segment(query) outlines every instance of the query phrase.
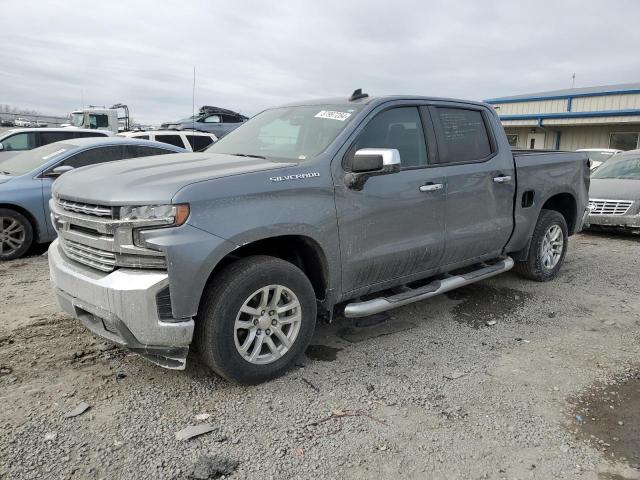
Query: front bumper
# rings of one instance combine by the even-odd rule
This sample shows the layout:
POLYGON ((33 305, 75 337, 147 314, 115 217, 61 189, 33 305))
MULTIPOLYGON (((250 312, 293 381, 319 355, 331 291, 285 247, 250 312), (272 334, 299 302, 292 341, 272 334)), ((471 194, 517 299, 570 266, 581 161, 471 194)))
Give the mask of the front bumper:
POLYGON ((57 239, 49 247, 49 261, 51 280, 58 302, 63 310, 79 320, 95 334, 142 355, 163 367, 175 369, 184 369, 189 346, 193 337, 194 321, 190 318, 164 321, 159 318, 156 296, 170 284, 166 271, 131 269, 121 268, 109 273, 100 272, 68 259, 61 250, 57 239))
POLYGON ((598 215, 590 214, 587 219, 586 226, 597 226, 609 228, 634 229, 640 229, 640 215, 636 214, 632 215, 598 215))

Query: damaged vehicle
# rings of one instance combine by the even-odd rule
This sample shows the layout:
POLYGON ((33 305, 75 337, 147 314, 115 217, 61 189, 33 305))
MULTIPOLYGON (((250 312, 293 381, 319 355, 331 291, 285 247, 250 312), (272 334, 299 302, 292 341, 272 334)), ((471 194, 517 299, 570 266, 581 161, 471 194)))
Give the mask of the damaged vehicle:
POLYGON ((410 96, 370 97, 358 90, 349 97, 300 102, 263 111, 201 153, 187 153, 179 163, 173 155, 93 166, 67 174, 56 182, 51 203, 52 219, 60 237, 49 248, 50 277, 60 306, 94 333, 168 368, 184 369, 190 346, 195 343, 203 363, 223 377, 241 383, 258 383, 283 374, 309 345, 317 320, 330 321, 337 314, 360 318, 425 299, 513 269, 532 281, 551 281, 561 269, 571 236, 581 230, 586 214, 590 179, 588 157, 583 153, 512 151, 493 107, 479 102, 410 96))
POLYGON ((218 138, 221 138, 248 120, 248 117, 234 111, 222 108, 211 106, 202 106, 197 114, 188 118, 172 122, 163 123, 160 129, 174 129, 178 130, 189 129, 212 133, 218 138))
POLYGON ((594 229, 601 228, 627 230, 631 232, 640 233, 640 150, 633 150, 616 154, 592 173, 590 191, 588 225, 594 229))

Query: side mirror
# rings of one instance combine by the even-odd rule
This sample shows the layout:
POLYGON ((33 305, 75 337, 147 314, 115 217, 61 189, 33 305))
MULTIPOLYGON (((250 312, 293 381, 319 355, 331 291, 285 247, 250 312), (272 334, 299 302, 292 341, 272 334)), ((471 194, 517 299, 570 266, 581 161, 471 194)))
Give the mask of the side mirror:
POLYGON ((400 171, 401 165, 400 155, 398 149, 384 149, 366 148, 355 151, 351 163, 351 172, 347 173, 345 180, 347 186, 352 189, 357 190, 361 190, 369 177, 395 173, 400 171))
POLYGON ((45 174, 45 176, 50 177, 58 177, 63 174, 74 169, 74 167, 67 165, 63 165, 61 166, 55 167, 55 168, 45 174))
POLYGON ((0 141, 0 151, 3 151, 4 150, 4 146, 0 141))

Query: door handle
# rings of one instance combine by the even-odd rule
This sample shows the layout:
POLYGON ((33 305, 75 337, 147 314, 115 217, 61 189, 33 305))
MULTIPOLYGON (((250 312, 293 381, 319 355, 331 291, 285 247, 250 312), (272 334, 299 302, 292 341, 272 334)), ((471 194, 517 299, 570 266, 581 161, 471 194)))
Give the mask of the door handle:
POLYGON ((506 183, 510 181, 511 181, 512 177, 508 175, 502 175, 500 176, 494 177, 493 180, 496 183, 506 183))
POLYGON ((430 183, 419 187, 420 192, 428 192, 440 190, 445 186, 441 183, 430 183))

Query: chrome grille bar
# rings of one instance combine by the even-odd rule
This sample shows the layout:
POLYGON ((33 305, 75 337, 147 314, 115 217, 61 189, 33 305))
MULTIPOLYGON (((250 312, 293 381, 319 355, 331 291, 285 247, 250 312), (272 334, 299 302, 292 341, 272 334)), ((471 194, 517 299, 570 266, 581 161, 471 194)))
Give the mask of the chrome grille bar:
POLYGON ((75 202, 69 200, 58 198, 56 201, 63 210, 71 211, 93 216, 113 218, 113 208, 104 206, 75 202))
POLYGON ((60 245, 67 256, 74 260, 102 271, 109 272, 113 271, 115 269, 116 261, 116 257, 114 253, 83 245, 70 240, 60 238, 60 245))
POLYGON ((634 201, 601 199, 590 199, 589 201, 590 213, 597 215, 625 215, 634 201))

